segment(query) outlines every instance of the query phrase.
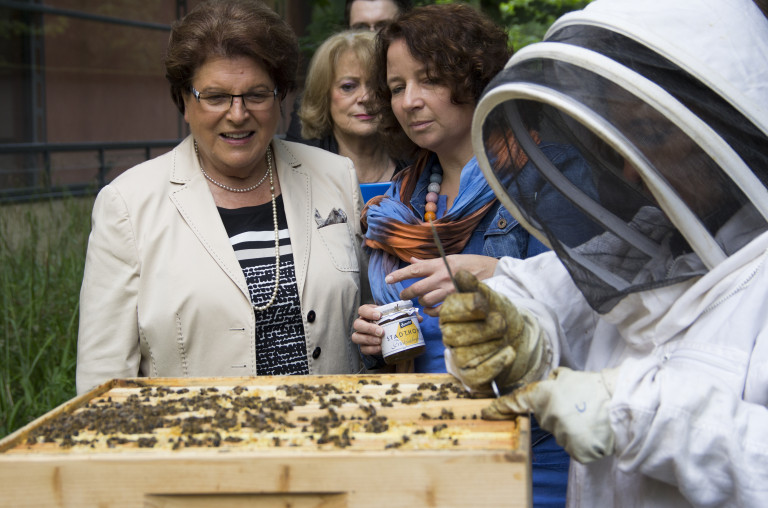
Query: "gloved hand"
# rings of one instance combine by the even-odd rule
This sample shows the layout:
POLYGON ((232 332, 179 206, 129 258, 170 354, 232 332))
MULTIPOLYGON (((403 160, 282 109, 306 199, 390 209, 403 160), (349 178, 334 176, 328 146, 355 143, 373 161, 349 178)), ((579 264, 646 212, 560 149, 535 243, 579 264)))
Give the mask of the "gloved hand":
POLYGON ((482 418, 495 420, 511 418, 518 414, 533 412, 542 428, 553 434, 556 440, 573 458, 582 463, 588 463, 612 454, 614 450, 614 434, 611 428, 609 418, 609 405, 614 389, 618 368, 604 370, 597 372, 574 371, 560 366, 550 374, 549 379, 532 383, 510 394, 494 400, 491 405, 483 410, 482 418))
POLYGON ((490 381, 495 380, 499 388, 538 379, 544 348, 541 330, 535 318, 525 310, 519 310, 503 296, 481 283, 470 272, 458 271, 455 277, 459 291, 448 296, 440 307, 439 318, 445 350, 447 370, 470 388, 479 391, 490 391, 490 381))

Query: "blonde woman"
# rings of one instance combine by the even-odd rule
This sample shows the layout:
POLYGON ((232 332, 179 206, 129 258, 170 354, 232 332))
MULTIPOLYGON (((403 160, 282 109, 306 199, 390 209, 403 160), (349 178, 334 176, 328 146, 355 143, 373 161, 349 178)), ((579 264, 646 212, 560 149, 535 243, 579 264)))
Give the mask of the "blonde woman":
POLYGON ((299 112, 303 142, 349 158, 353 161, 360 183, 388 182, 397 171, 407 165, 392 158, 380 138, 378 132, 379 116, 372 115, 366 105, 369 98, 369 71, 368 62, 372 62, 375 45, 375 33, 368 31, 346 31, 331 36, 318 48, 309 66, 302 103, 299 112))

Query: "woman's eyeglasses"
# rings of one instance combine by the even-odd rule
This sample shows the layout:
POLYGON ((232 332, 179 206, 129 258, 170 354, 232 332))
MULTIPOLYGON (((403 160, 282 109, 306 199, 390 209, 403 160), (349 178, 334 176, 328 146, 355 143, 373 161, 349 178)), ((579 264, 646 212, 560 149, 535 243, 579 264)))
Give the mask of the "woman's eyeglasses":
POLYGON ((269 109, 273 104, 278 92, 277 88, 270 91, 258 91, 248 92, 244 94, 231 94, 220 92, 199 92, 194 87, 190 87, 192 93, 204 109, 213 112, 223 112, 229 110, 233 104, 235 98, 240 98, 245 108, 250 111, 261 111, 269 109))

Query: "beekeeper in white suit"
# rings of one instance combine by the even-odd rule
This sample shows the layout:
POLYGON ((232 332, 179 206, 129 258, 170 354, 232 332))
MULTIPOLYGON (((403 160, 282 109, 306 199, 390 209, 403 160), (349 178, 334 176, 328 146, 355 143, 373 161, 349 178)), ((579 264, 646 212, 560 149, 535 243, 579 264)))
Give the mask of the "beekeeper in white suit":
POLYGON ((448 296, 440 312, 448 369, 473 390, 491 392, 492 382, 504 393, 483 412, 486 418, 505 418, 531 411, 572 455, 568 492, 568 506, 597 507, 767 506, 768 485, 768 21, 752 0, 596 0, 585 9, 562 17, 550 28, 544 41, 518 51, 479 102, 472 128, 477 157, 498 198, 533 233, 554 250, 526 260, 502 258, 493 277, 480 285, 466 273, 456 275, 463 292, 448 296), (599 199, 588 198, 539 152, 520 120, 520 111, 539 110, 542 138, 573 144, 590 163, 599 199), (559 192, 587 214, 603 232, 581 245, 566 245, 536 207, 541 192, 559 192), (537 188, 517 179, 522 169, 514 164, 521 149, 549 186, 537 188))

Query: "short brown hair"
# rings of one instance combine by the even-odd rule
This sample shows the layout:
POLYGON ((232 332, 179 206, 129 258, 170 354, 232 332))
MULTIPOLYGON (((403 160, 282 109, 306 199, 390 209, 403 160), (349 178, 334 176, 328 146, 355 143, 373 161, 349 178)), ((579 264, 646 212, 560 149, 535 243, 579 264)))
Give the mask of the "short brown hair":
MULTIPOLYGON (((335 77, 335 70, 341 55, 352 50, 361 66, 370 66, 375 46, 375 34, 370 31, 353 31, 349 30, 333 35, 324 41, 315 53, 310 63, 299 113, 302 127, 301 133, 303 138, 308 139, 321 138, 332 132, 333 124, 330 112, 330 93, 335 77)), ((370 72, 369 68, 364 68, 363 76, 370 78, 370 72)))
POLYGON ((248 57, 262 64, 276 84, 281 100, 290 92, 295 90, 299 51, 297 37, 289 25, 269 7, 257 0, 209 0, 198 5, 183 18, 173 24, 165 57, 166 77, 170 83, 172 99, 183 114, 184 108, 183 95, 189 92, 195 72, 209 57, 248 57))
POLYGON ((390 142, 396 155, 403 157, 412 156, 417 147, 407 138, 391 109, 391 95, 387 82, 387 52, 393 42, 403 40, 414 58, 425 65, 429 78, 451 89, 451 101, 456 104, 476 104, 488 83, 504 66, 512 53, 506 32, 489 18, 467 4, 441 4, 418 7, 405 13, 382 29, 377 36, 374 71, 372 78, 373 96, 371 109, 381 115, 380 130, 390 142))

